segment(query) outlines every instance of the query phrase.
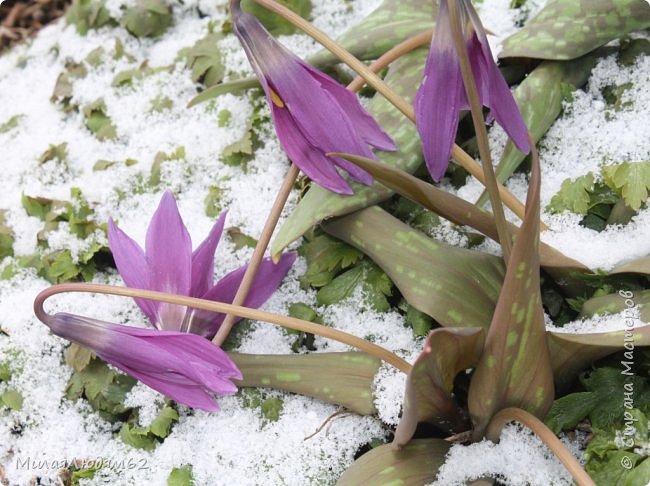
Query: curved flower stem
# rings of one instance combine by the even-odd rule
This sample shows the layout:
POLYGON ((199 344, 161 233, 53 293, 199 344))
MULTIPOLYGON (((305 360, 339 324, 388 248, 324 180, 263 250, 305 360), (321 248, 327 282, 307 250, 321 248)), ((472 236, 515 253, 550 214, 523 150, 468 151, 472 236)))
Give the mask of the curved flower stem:
MULTIPOLYGON (((279 190, 274 203, 268 216, 259 239, 256 245, 239 287, 233 300, 234 305, 239 306, 244 304, 270 241, 282 211, 285 205, 292 188, 299 173, 299 169, 293 162, 279 190)), ((213 343, 219 346, 222 345, 229 334, 236 320, 236 316, 228 313, 213 339, 213 343)))
POLYGON ((452 36, 459 62, 465 91, 470 107, 473 122, 475 129, 487 190, 489 194, 500 243, 502 248, 506 265, 508 264, 512 246, 512 239, 508 227, 498 189, 490 152, 488 138, 482 111, 482 104, 480 100, 470 62, 466 43, 462 31, 459 9, 457 2, 451 0, 448 4, 452 36))
MULTIPOLYGON (((366 82, 382 95, 408 118, 415 123, 415 115, 412 105, 389 87, 382 79, 369 69, 366 65, 324 33, 315 27, 296 13, 273 0, 254 0, 259 4, 281 16, 309 35, 329 50, 337 57, 364 78, 366 82)), ((486 182, 481 166, 469 155, 458 146, 454 144, 452 151, 452 158, 485 186, 486 182)), ((525 212, 524 205, 502 185, 498 184, 500 197, 506 205, 522 220, 525 212)))
POLYGON ((562 463, 572 476, 578 486, 596 486, 595 483, 576 459, 548 427, 544 423, 534 416, 524 410, 517 408, 505 408, 493 416, 490 423, 487 428, 486 437, 493 442, 498 442, 502 430, 505 425, 510 422, 515 421, 519 422, 534 432, 562 463))
MULTIPOLYGON (((433 30, 429 29, 409 38, 395 46, 386 52, 367 67, 375 73, 380 71, 399 58, 420 47, 430 44, 432 39, 433 30)), ((365 79, 359 74, 348 86, 348 89, 356 91, 362 88, 365 83, 365 79)))
POLYGON ((295 318, 230 304, 161 292, 100 284, 78 283, 69 283, 51 286, 39 293, 34 302, 34 312, 39 319, 45 322, 51 317, 43 308, 44 301, 54 295, 62 293, 77 292, 99 293, 145 299, 191 307, 219 313, 226 313, 245 318, 267 322, 287 328, 318 335, 326 338, 335 340, 359 349, 373 356, 394 366, 406 374, 410 371, 411 366, 408 362, 386 349, 368 341, 348 333, 325 326, 295 318))

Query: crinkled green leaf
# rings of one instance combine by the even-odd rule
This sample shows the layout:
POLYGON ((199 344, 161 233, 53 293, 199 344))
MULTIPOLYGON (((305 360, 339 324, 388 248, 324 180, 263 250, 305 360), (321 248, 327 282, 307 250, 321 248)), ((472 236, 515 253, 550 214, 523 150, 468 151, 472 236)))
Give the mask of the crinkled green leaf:
POLYGON ((151 433, 157 437, 164 439, 168 436, 173 422, 178 421, 179 416, 176 410, 169 406, 165 406, 159 413, 149 426, 151 433))
POLYGON ((76 371, 82 371, 91 361, 95 356, 93 352, 86 348, 76 343, 72 343, 65 351, 65 362, 76 371))
POLYGON ((62 162, 66 160, 68 154, 66 142, 56 145, 51 143, 47 150, 41 154, 38 160, 39 164, 43 164, 49 161, 56 160, 62 162))
POLYGON ((401 447, 411 440, 419 422, 429 422, 448 432, 459 432, 469 429, 468 419, 453 398, 452 392, 454 380, 457 374, 464 370, 475 367, 482 354, 486 331, 482 328, 440 328, 430 332, 423 351, 416 360, 407 377, 403 413, 395 433, 394 445, 401 447))
POLYGON ((380 360, 364 353, 354 352, 344 352, 340 353, 319 353, 307 355, 260 355, 229 353, 229 355, 243 374, 243 381, 236 381, 237 387, 262 387, 273 388, 317 398, 326 402, 341 405, 361 415, 370 415, 376 413, 372 395, 374 377, 380 366, 380 360))
POLYGON ((636 463, 634 469, 632 469, 626 478, 624 486, 647 486, 650 481, 650 458, 647 457, 636 463))
POLYGON ((142 427, 137 425, 135 419, 137 416, 132 418, 127 422, 123 424, 119 432, 120 439, 127 444, 139 449, 148 450, 152 450, 165 438, 169 435, 173 423, 178 421, 179 416, 175 409, 169 406, 165 406, 158 414, 148 427, 142 427))
POLYGON ((215 218, 219 216, 223 209, 222 204, 220 200, 223 194, 223 190, 219 187, 214 185, 208 187, 208 194, 204 197, 205 215, 211 218, 215 218))
MULTIPOLYGON (((274 256, 279 256, 285 247, 318 223, 331 217, 345 215, 389 198, 394 193, 376 181, 372 186, 350 183, 356 193, 352 196, 343 196, 333 193, 314 184, 282 226, 272 244, 271 251, 274 256)), ((399 167, 409 172, 415 171, 422 162, 421 147, 416 128, 395 108, 381 96, 375 96, 367 109, 391 137, 400 149, 395 152, 378 152, 377 156, 382 163, 399 167)), ((392 64, 386 77, 386 82, 410 102, 421 82, 422 70, 427 53, 427 49, 419 49, 404 56, 392 64)))
POLYGON ((650 189, 650 162, 625 162, 620 164, 604 166, 602 172, 607 185, 618 192, 633 210, 638 211, 648 198, 648 192, 650 189))
POLYGON ((504 270, 502 260, 494 256, 451 246, 427 237, 375 206, 323 223, 325 231, 362 251, 384 270, 410 304, 431 316, 444 326, 459 327, 488 327, 503 280, 504 270))
POLYGON ((541 178, 538 159, 534 156, 523 223, 517 233, 509 260, 504 282, 489 327, 482 357, 475 369, 469 389, 468 405, 474 428, 474 437, 482 437, 493 414, 506 407, 522 408, 539 417, 543 417, 551 406, 554 397, 553 374, 547 341, 540 288, 539 226, 541 178))
POLYGON ((308 235, 307 240, 299 249, 299 254, 307 259, 307 271, 305 275, 305 279, 308 284, 317 288, 322 287, 330 283, 339 272, 353 265, 363 258, 363 254, 353 247, 326 235, 321 234, 316 236, 308 235))
POLYGON ((149 180, 148 182, 150 186, 158 186, 161 181, 161 174, 162 164, 169 161, 185 160, 186 154, 184 146, 178 146, 174 152, 166 153, 161 151, 156 154, 151 169, 149 180))
POLYGON ((557 60, 575 59, 603 45, 628 33, 650 27, 650 6, 646 0, 550 0, 542 10, 519 31, 505 40, 500 57, 527 57, 557 60))
POLYGON ((200 82, 207 87, 216 85, 222 81, 225 73, 225 66, 223 62, 221 51, 218 45, 218 41, 222 39, 222 35, 217 33, 213 33, 198 41, 194 45, 187 53, 187 66, 191 69, 193 82, 200 82))
MULTIPOLYGON (((596 484, 600 485, 615 486, 629 486, 627 479, 630 474, 630 469, 621 465, 624 464, 634 467, 643 457, 632 452, 624 451, 608 451, 604 460, 586 464, 586 470, 596 484)), ((647 486, 647 477, 645 485, 647 486)))
POLYGON ((266 399, 262 402, 261 407, 261 411, 266 420, 270 422, 274 422, 278 421, 282 411, 283 407, 283 400, 278 397, 274 397, 266 399))
POLYGON ((87 75, 88 71, 86 67, 83 63, 76 63, 71 61, 67 61, 65 67, 65 71, 64 71, 58 75, 50 101, 54 103, 60 103, 64 112, 68 112, 77 108, 76 105, 71 104, 71 99, 73 95, 73 81, 76 79, 82 79, 87 75))
POLYGON ((107 25, 112 25, 116 23, 110 16, 109 12, 106 8, 104 0, 73 0, 72 4, 69 8, 66 14, 66 19, 67 23, 75 25, 77 32, 82 35, 86 35, 90 29, 97 29, 107 25))
POLYGON ((121 22, 124 27, 133 35, 137 37, 158 37, 164 33, 171 24, 173 20, 172 12, 166 4, 164 0, 136 0, 135 5, 128 8, 121 22))
POLYGON ((195 484, 193 477, 192 466, 190 465, 174 468, 173 468, 169 475, 167 479, 167 486, 191 486, 195 484))
POLYGON ((569 210, 577 214, 587 214, 589 208, 590 198, 590 193, 594 187, 594 174, 590 172, 574 180, 568 179, 564 180, 558 193, 554 195, 547 209, 553 213, 557 213, 569 210))
POLYGON ((236 227, 231 227, 227 229, 227 233, 229 237, 234 244, 236 250, 246 247, 251 248, 255 248, 257 244, 257 240, 254 238, 242 232, 240 228, 236 227))
POLYGON ((563 430, 568 430, 572 429, 587 416, 598 405, 599 397, 591 392, 580 392, 570 394, 555 400, 545 419, 545 423, 556 435, 563 430))
POLYGON ((106 111, 106 105, 102 99, 99 99, 89 105, 88 105, 83 108, 83 113, 86 119, 85 122, 86 126, 95 136, 100 141, 116 139, 116 129, 106 111))
POLYGON ((384 486, 389 485, 412 486, 420 486, 434 482, 440 467, 444 464, 446 455, 450 447, 449 443, 441 439, 415 439, 401 449, 397 449, 391 444, 382 445, 371 450, 355 461, 343 474, 337 482, 337 486, 384 486))

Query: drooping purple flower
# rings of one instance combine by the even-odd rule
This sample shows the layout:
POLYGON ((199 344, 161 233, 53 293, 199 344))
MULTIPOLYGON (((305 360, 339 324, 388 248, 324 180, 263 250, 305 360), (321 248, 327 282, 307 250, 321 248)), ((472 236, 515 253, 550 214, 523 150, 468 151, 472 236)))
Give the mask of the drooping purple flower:
MULTIPOLYGON (((417 92, 414 103, 417 127, 422 141, 425 160, 429 171, 434 180, 440 180, 446 171, 454 142, 458 124, 460 111, 469 109, 458 59, 453 41, 447 0, 440 0, 439 12, 429 54, 426 62, 423 81, 417 92)), ((495 119, 502 126, 519 150, 528 154, 530 148, 528 137, 528 131, 508 86, 493 59, 484 28, 470 0, 459 0, 458 5, 470 62, 478 93, 482 104, 491 110, 487 120, 495 119)))
MULTIPOLYGON (((217 282, 213 284, 214 255, 224 227, 226 212, 222 213, 207 237, 193 252, 191 238, 183 222, 172 194, 168 190, 163 196, 147 230, 145 251, 110 219, 108 223, 108 241, 118 270, 127 286, 176 294, 228 303, 232 302, 246 270, 245 266, 233 271, 217 282)), ((137 304, 157 329, 189 332, 206 337, 214 335, 225 318, 223 314, 187 308, 179 305, 136 299, 137 304)), ((295 260, 295 253, 285 253, 276 265, 268 257, 262 261, 245 303, 249 307, 260 307, 277 288, 295 260)))
POLYGON ((316 183, 336 193, 349 194, 354 193, 346 181, 337 170, 337 166, 346 171, 353 180, 369 185, 373 178, 366 172, 346 160, 326 155, 331 152, 349 153, 375 159, 369 145, 382 150, 396 150, 395 144, 372 117, 362 108, 355 94, 341 86, 331 78, 300 59, 275 40, 272 36, 254 16, 240 9, 240 0, 230 0, 233 23, 233 29, 240 41, 264 89, 281 146, 293 162, 316 183))
POLYGON ((224 395, 236 392, 237 388, 230 380, 243 378, 238 368, 223 350, 206 339, 197 335, 179 332, 142 329, 120 325, 65 313, 58 313, 41 318, 54 334, 87 347, 102 359, 177 402, 207 411, 219 411, 219 405, 210 394, 224 395))

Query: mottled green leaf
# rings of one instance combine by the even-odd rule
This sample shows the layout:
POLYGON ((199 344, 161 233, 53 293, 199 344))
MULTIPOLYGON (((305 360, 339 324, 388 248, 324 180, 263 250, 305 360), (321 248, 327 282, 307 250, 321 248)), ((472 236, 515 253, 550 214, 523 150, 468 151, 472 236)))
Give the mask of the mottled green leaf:
MULTIPOLYGON (((391 190, 418 203, 455 224, 469 226, 498 242, 498 235, 492 215, 465 200, 425 182, 397 168, 362 157, 340 154, 340 156, 358 165, 391 190)), ((545 243, 540 243, 540 259, 542 267, 557 280, 567 293, 571 293, 581 289, 581 284, 571 279, 571 274, 584 272, 588 270, 584 265, 567 257, 545 243)), ((508 225, 513 233, 518 229, 513 225, 508 225)))
POLYGON ((176 468, 173 468, 167 479, 167 486, 191 486, 195 483, 193 477, 192 466, 189 465, 180 467, 176 468))
MULTIPOLYGON (((256 16, 263 25, 275 36, 282 35, 287 35, 294 34, 297 30, 295 26, 282 17, 258 4, 253 0, 242 0, 241 5, 244 10, 249 12, 256 16)), ((278 0, 279 3, 295 12, 303 18, 309 19, 312 9, 312 4, 311 0, 278 0)))
POLYGON ((424 350, 416 360, 407 377, 403 413, 395 433, 394 444, 399 447, 405 445, 411 440, 419 422, 429 422, 448 432, 459 432, 469 429, 468 421, 453 397, 452 392, 454 380, 457 374, 464 370, 475 367, 481 357, 486 331, 482 328, 439 328, 429 334, 424 350))
POLYGON ((506 407, 522 408, 539 417, 543 417, 551 406, 554 396, 553 375, 546 336, 540 286, 539 229, 541 175, 538 158, 534 157, 523 223, 517 233, 509 260, 505 278, 486 338, 484 352, 474 372, 469 390, 468 405, 473 424, 475 438, 482 437, 490 420, 495 413, 506 407))
POLYGON ((397 449, 391 444, 382 445, 371 450, 355 461, 350 468, 344 472, 337 482, 337 486, 385 486, 389 485, 412 486, 421 486, 432 483, 436 477, 439 469, 445 463, 445 457, 450 447, 449 443, 440 439, 416 439, 401 449, 397 449))
POLYGON ((578 374, 595 361, 632 345, 636 347, 650 346, 650 325, 637 328, 612 332, 576 334, 553 331, 547 333, 552 365, 554 372, 556 388, 561 391, 566 390, 578 374))
POLYGON ((647 201, 650 188, 650 162, 625 162, 620 164, 604 166, 602 170, 603 176, 606 184, 621 195, 629 207, 636 211, 647 201))
MULTIPOLYGON (((399 43, 423 31, 434 27, 434 22, 437 12, 437 2, 414 0, 386 0, 359 23, 339 37, 337 41, 357 57, 364 60, 375 59, 399 43)), ((327 65, 339 62, 329 51, 323 50, 308 58, 309 62, 319 66, 327 65)))
POLYGON ((522 29, 505 40, 500 57, 527 57, 556 60, 567 60, 577 58, 611 41, 634 31, 650 27, 650 6, 646 0, 552 0, 522 29))
POLYGON ((581 317, 591 317, 597 314, 614 314, 619 313, 633 306, 640 306, 640 319, 644 322, 650 324, 650 290, 628 292, 618 293, 594 297, 584 302, 581 312, 581 317))
POLYGON ((357 352, 344 352, 340 353, 319 353, 307 355, 260 355, 228 353, 243 374, 244 380, 235 382, 240 387, 268 387, 317 398, 330 403, 338 404, 362 415, 370 415, 376 413, 372 395, 374 377, 380 366, 380 361, 372 356, 357 352))
POLYGON ((157 37, 163 34, 171 24, 173 20, 172 14, 164 0, 136 0, 136 4, 128 8, 121 22, 124 27, 132 34, 137 37, 157 37))
POLYGON ((431 316, 444 326, 459 327, 488 327, 503 280, 504 270, 502 260, 494 256, 450 246, 427 237, 375 206, 323 223, 323 229, 328 233, 361 250, 385 271, 411 305, 431 316))
MULTIPOLYGON (((274 256, 278 257, 286 246, 303 234, 313 226, 330 217, 343 215, 364 208, 391 197, 393 192, 375 181, 371 187, 353 183, 351 185, 356 193, 352 196, 343 196, 333 193, 314 184, 282 226, 272 244, 271 251, 274 256)), ((386 132, 391 136, 399 148, 396 152, 378 152, 377 156, 382 163, 399 167, 409 172, 414 172, 422 162, 420 142, 415 126, 410 122, 395 108, 381 96, 375 96, 368 107, 369 114, 373 115, 386 132)), ((418 49, 393 63, 386 77, 387 83, 410 102, 421 81, 422 69, 427 53, 426 49, 418 49)))

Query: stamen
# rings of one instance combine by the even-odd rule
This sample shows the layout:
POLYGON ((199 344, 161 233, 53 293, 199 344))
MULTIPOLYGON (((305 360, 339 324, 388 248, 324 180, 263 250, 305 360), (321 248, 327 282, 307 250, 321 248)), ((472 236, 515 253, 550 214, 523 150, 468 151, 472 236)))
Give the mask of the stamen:
POLYGON ((285 106, 284 102, 283 101, 279 96, 273 89, 269 88, 270 93, 272 102, 277 106, 280 108, 284 108, 285 106))

